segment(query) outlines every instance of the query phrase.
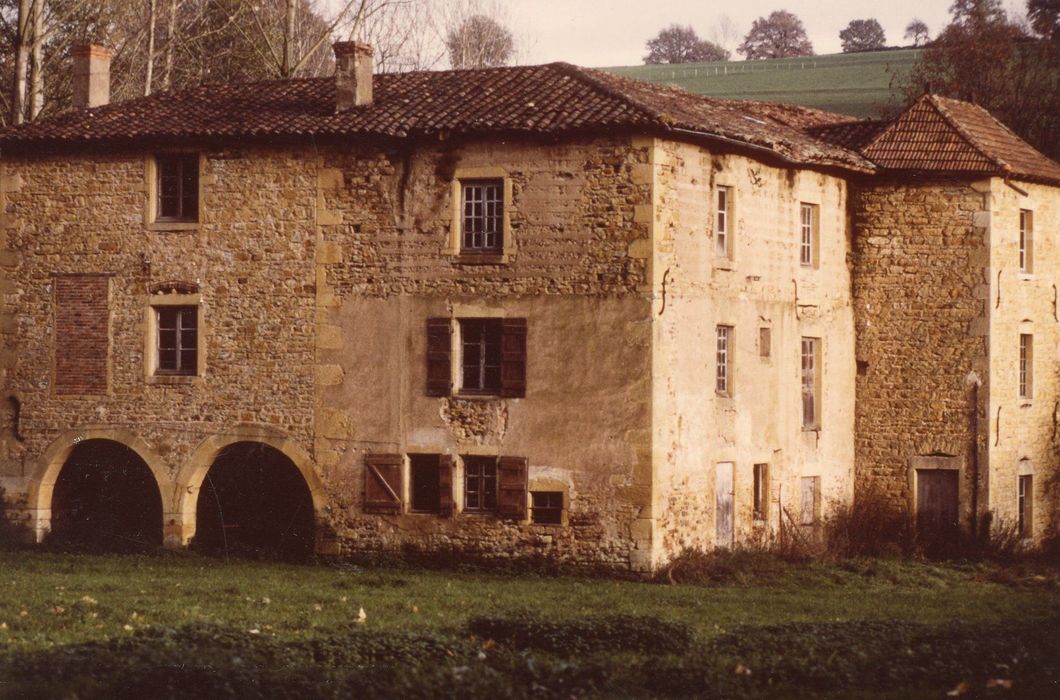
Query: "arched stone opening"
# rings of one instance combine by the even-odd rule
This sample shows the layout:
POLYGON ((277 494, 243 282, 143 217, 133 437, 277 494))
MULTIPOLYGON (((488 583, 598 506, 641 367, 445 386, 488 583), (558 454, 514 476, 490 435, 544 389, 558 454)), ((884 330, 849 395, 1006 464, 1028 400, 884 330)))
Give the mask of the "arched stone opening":
POLYGON ((163 538, 163 503, 160 489, 152 470, 137 452, 122 443, 106 439, 90 439, 78 442, 71 450, 60 468, 51 491, 50 543, 65 548, 86 549, 96 551, 140 551, 161 546, 163 538))
POLYGON ((221 449, 199 485, 195 513, 195 534, 191 547, 207 553, 291 559, 305 559, 314 553, 315 521, 314 499, 309 485, 295 462, 281 450, 262 442, 244 441, 230 444, 221 449))

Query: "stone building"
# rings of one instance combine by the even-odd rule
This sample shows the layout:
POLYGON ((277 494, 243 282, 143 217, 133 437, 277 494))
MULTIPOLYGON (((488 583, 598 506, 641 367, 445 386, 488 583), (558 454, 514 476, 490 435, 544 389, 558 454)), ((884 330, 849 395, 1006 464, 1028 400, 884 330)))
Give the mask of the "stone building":
MULTIPOLYGON (((0 477, 8 517, 37 538, 59 534, 208 547, 269 544, 327 554, 417 549, 495 557, 541 555, 576 563, 648 570, 687 547, 727 546, 786 525, 812 534, 832 504, 850 501, 857 481, 876 482, 917 509, 917 491, 944 492, 950 469, 962 485, 955 508, 1033 515, 1027 534, 1041 535, 1054 521, 1046 483, 1057 467, 1057 230, 1060 170, 976 107, 928 97, 891 124, 876 124, 794 106, 714 100, 566 64, 373 76, 367 46, 337 44, 337 77, 204 87, 108 105, 108 52, 97 47, 74 52, 76 110, 0 133, 0 326, 4 416, 0 422, 0 477), (1033 262, 1033 271, 1012 268, 1017 248, 1033 262)), ((948 517, 949 500, 931 496, 924 507, 948 517)))

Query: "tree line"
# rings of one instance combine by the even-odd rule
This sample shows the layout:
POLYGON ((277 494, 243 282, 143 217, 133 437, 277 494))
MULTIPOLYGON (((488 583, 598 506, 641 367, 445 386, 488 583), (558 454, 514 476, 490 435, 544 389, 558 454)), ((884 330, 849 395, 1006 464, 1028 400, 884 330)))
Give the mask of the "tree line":
POLYGON ((69 49, 76 44, 97 43, 112 49, 112 99, 120 102, 157 91, 210 83, 329 75, 333 69, 332 41, 357 38, 374 46, 377 71, 433 69, 448 63, 454 69, 507 64, 517 56, 517 44, 499 0, 344 0, 328 3, 323 0, 0 0, 0 74, 7 89, 0 88, 0 124, 18 124, 62 111, 70 105, 69 49))
MULTIPOLYGON (((1060 158, 1060 58, 1060 0, 1026 0, 1025 15, 1014 17, 1005 12, 1000 0, 954 0, 950 8, 951 21, 932 40, 928 26, 918 18, 912 18, 905 28, 904 40, 925 49, 911 71, 892 85, 904 96, 900 109, 926 92, 930 92, 974 102, 986 108, 1025 140, 1054 159, 1060 158)), ((813 48, 800 18, 782 9, 755 20, 735 51, 748 60, 771 59, 813 55, 813 48)), ((729 60, 731 52, 716 27, 711 40, 701 39, 690 26, 670 25, 646 43, 645 64, 681 63, 729 60)), ((853 19, 839 34, 844 53, 886 48, 886 34, 876 18, 853 19)), ((727 37, 739 36, 726 16, 727 37)), ((881 110, 892 115, 897 107, 881 105, 881 110)))

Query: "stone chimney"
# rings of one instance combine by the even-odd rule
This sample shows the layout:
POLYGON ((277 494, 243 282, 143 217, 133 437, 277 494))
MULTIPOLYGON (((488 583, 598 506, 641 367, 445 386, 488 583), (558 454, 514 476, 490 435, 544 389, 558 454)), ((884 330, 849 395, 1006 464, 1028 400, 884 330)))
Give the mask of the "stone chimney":
POLYGON ((338 42, 333 45, 336 65, 336 112, 340 113, 355 107, 370 104, 373 98, 373 50, 371 46, 358 42, 338 42))
POLYGON ((91 108, 109 104, 110 80, 110 66, 112 51, 104 47, 96 45, 74 46, 70 51, 73 61, 73 108, 91 108))

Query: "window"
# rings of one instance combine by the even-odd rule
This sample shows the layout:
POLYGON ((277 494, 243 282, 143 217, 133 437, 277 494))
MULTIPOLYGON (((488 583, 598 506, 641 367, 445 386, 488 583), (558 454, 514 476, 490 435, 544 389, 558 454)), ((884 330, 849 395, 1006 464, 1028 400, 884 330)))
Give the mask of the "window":
POLYGON ((730 344, 733 328, 729 326, 717 326, 716 355, 717 362, 716 379, 716 392, 727 397, 731 395, 730 344))
POLYGON ((1033 475, 1018 475, 1017 513, 1019 534, 1025 538, 1030 538, 1033 533, 1033 475))
POLYGON ((439 512, 441 487, 438 455, 410 455, 410 485, 411 507, 412 512, 431 513, 439 512))
POLYGON ((800 525, 814 525, 818 522, 820 501, 820 477, 812 476, 814 477, 802 477, 800 481, 800 525))
POLYGON ((498 396, 505 398, 521 398, 526 396, 527 342, 527 322, 525 318, 467 318, 454 321, 448 318, 428 318, 426 326, 426 392, 428 396, 444 397, 453 394, 454 380, 459 394, 498 396), (454 350, 459 354, 454 363, 454 350), (454 342, 454 327, 457 331, 454 342), (454 366, 459 370, 454 373, 454 366))
POLYGON ((199 188, 199 159, 197 155, 184 155, 156 156, 157 184, 157 206, 155 219, 159 221, 180 222, 198 222, 199 188))
POLYGON ((761 327, 759 330, 759 354, 761 359, 767 359, 771 357, 771 328, 767 327, 761 327))
POLYGON ((464 511, 474 513, 491 513, 496 511, 497 505, 497 457, 468 456, 463 458, 465 475, 464 511))
POLYGON ((818 263, 817 257, 818 241, 818 206, 813 204, 801 203, 800 208, 800 264, 805 267, 816 267, 818 263))
POLYGON ((462 224, 461 253, 501 254, 503 250, 504 192, 503 179, 489 180, 465 181, 461 183, 462 199, 462 224))
POLYGON ((564 495, 562 491, 531 491, 532 505, 531 517, 534 524, 562 524, 563 505, 564 495))
POLYGON ((802 380, 801 384, 802 406, 802 428, 812 430, 820 427, 820 376, 818 351, 819 353, 819 340, 815 338, 805 338, 801 339, 801 362, 802 380))
POLYGON ((1032 398, 1033 388, 1033 336, 1030 334, 1020 334, 1019 341, 1019 375, 1018 379, 1019 389, 1019 398, 1026 399, 1032 398))
POLYGON ((155 370, 155 374, 182 375, 196 375, 198 371, 198 306, 165 306, 155 308, 157 327, 157 360, 155 370))
POLYGON ((768 520, 768 503, 769 495, 768 464, 755 464, 753 467, 753 519, 757 522, 764 522, 768 520))
POLYGON ((1021 210, 1019 216, 1019 261, 1020 271, 1024 273, 1031 273, 1033 270, 1033 212, 1029 210, 1021 210))
POLYGON ((731 222, 731 187, 718 187, 716 191, 717 213, 717 220, 715 241, 717 254, 721 257, 731 259, 732 255, 731 222))
POLYGON ((461 347, 461 389, 462 393, 497 394, 501 390, 501 353, 502 319, 460 319, 461 347))

